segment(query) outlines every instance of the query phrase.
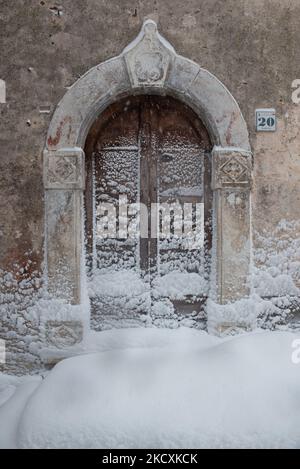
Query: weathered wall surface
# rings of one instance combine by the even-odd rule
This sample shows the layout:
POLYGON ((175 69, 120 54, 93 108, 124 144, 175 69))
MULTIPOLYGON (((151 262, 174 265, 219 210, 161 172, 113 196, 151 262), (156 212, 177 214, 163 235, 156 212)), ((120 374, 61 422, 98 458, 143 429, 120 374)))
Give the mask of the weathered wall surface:
MULTIPOLYGON (((62 0, 58 3, 47 0, 0 0, 0 41, 1 47, 0 78, 5 80, 7 85, 7 104, 0 104, 0 270, 13 274, 5 279, 5 290, 15 294, 2 296, 6 303, 13 303, 18 291, 16 281, 24 280, 28 294, 28 302, 34 294, 43 271, 44 213, 42 174, 42 153, 52 113, 69 86, 94 65, 118 54, 138 34, 144 18, 151 18, 158 22, 159 29, 180 54, 190 58, 217 76, 230 90, 238 102, 248 124, 254 158, 253 227, 255 245, 259 248, 275 233, 278 239, 294 237, 296 244, 287 267, 283 257, 277 261, 277 268, 293 274, 299 285, 300 254, 297 239, 300 229, 294 224, 300 217, 300 142, 299 131, 300 107, 291 102, 291 82, 300 76, 300 4, 298 0, 140 0, 62 0), (259 107, 276 107, 278 119, 277 133, 255 133, 254 111, 259 107), (282 227, 277 225, 284 219, 291 223, 282 227)), ((20 314, 15 310, 9 315, 1 313, 6 322, 2 329, 8 332, 11 324, 20 320, 20 314)), ((278 251, 276 242, 274 248, 269 250, 271 258, 278 251)), ((257 256, 258 263, 264 263, 263 256, 257 256)))

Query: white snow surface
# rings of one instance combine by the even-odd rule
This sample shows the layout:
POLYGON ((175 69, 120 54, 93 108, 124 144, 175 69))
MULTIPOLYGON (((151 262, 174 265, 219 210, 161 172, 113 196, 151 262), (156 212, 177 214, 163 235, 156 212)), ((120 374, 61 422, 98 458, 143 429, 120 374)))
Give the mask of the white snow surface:
POLYGON ((0 373, 0 449, 17 449, 17 440, 18 428, 23 410, 30 396, 40 383, 42 378, 38 376, 18 378, 4 375, 0 373))
MULTIPOLYGON (((112 297, 124 296, 125 297, 132 297, 137 296, 149 291, 149 287, 140 277, 136 272, 123 270, 110 272, 100 273, 94 276, 92 281, 89 282, 89 293, 91 297, 105 295, 112 297)), ((174 299, 181 299, 188 295, 193 295, 195 296, 208 293, 208 282, 200 275, 196 273, 190 273, 175 271, 159 277, 155 282, 153 294, 156 298, 161 297, 170 297, 174 299)))
POLYGON ((158 278, 155 282, 154 289, 153 293, 155 297, 165 296, 174 299, 182 299, 188 295, 196 296, 198 295, 207 294, 208 290, 208 284, 206 280, 200 275, 196 273, 190 273, 173 271, 163 276, 158 278))
POLYGON ((126 297, 131 297, 143 294, 147 290, 147 286, 142 280, 138 274, 133 271, 121 270, 123 271, 114 271, 106 273, 100 273, 94 276, 92 281, 89 282, 89 291, 90 297, 105 295, 113 297, 123 296, 126 297))
POLYGON ((94 334, 93 345, 97 351, 61 361, 41 382, 41 378, 28 378, 19 380, 0 375, 0 447, 42 448, 300 448, 300 366, 292 363, 293 343, 300 336, 289 332, 256 332, 233 337, 219 338, 194 329, 180 328, 175 330, 147 328, 107 331, 94 334))

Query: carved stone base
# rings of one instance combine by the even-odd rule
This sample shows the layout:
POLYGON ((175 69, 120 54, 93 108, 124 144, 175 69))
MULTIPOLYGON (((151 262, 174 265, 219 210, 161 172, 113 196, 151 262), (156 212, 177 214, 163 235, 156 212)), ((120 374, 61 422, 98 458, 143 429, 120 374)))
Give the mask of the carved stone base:
POLYGON ((83 336, 83 323, 79 321, 48 321, 45 326, 46 345, 50 347, 60 348, 64 348, 73 346, 78 343, 82 342, 83 336))
POLYGON ((250 332, 252 327, 248 324, 242 322, 240 323, 233 323, 227 322, 229 323, 225 323, 219 324, 216 330, 217 335, 221 336, 228 335, 233 335, 241 331, 246 332, 250 332))

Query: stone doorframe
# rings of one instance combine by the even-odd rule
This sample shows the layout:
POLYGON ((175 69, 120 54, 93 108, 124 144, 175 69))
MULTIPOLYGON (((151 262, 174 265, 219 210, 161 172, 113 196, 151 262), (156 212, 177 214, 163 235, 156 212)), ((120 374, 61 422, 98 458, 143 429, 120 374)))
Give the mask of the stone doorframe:
POLYGON ((158 33, 156 22, 147 19, 136 39, 118 56, 92 68, 69 89, 56 109, 50 125, 44 156, 44 175, 46 218, 46 245, 48 289, 56 297, 73 304, 80 304, 82 300, 83 258, 83 195, 85 183, 84 145, 90 128, 97 117, 108 105, 124 97, 139 94, 153 94, 170 95, 184 102, 194 110, 206 125, 214 145, 212 158, 213 166, 212 186, 214 193, 214 262, 211 289, 213 299, 222 304, 235 301, 249 294, 248 278, 251 255, 250 200, 252 165, 252 157, 246 123, 236 101, 224 85, 213 75, 192 61, 177 54, 171 45, 158 33))

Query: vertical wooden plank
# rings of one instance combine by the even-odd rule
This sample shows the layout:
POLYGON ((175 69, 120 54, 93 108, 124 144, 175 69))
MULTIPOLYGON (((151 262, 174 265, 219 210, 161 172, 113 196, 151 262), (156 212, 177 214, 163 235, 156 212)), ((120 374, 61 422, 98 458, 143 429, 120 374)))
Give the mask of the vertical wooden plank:
POLYGON ((85 240, 86 258, 88 273, 92 271, 94 261, 93 257, 94 253, 93 251, 94 233, 94 192, 93 187, 94 183, 93 166, 93 162, 94 158, 92 150, 89 157, 86 160, 86 189, 84 194, 85 208, 85 240))
POLYGON ((148 151, 149 165, 149 200, 152 208, 151 217, 151 227, 149 239, 149 263, 151 280, 151 284, 158 273, 157 257, 158 255, 157 250, 158 246, 157 231, 157 214, 155 208, 158 201, 158 172, 159 142, 159 118, 160 110, 158 98, 159 97, 149 96, 149 109, 151 124, 151 133, 150 146, 148 151))
POLYGON ((150 212, 150 204, 149 191, 150 181, 149 164, 151 144, 151 121, 148 102, 145 98, 140 104, 139 140, 140 162, 140 203, 144 205, 147 209, 147 219, 142 218, 139 223, 147 223, 147 226, 140 227, 141 238, 140 239, 140 266, 142 274, 148 276, 150 267, 149 260, 149 235, 151 227, 150 212))
POLYGON ((213 199, 213 194, 211 186, 211 160, 212 156, 210 150, 206 150, 203 157, 204 159, 204 165, 205 169, 204 176, 204 212, 205 234, 205 256, 207 260, 211 253, 212 243, 212 238, 213 234, 212 229, 212 221, 213 199))

